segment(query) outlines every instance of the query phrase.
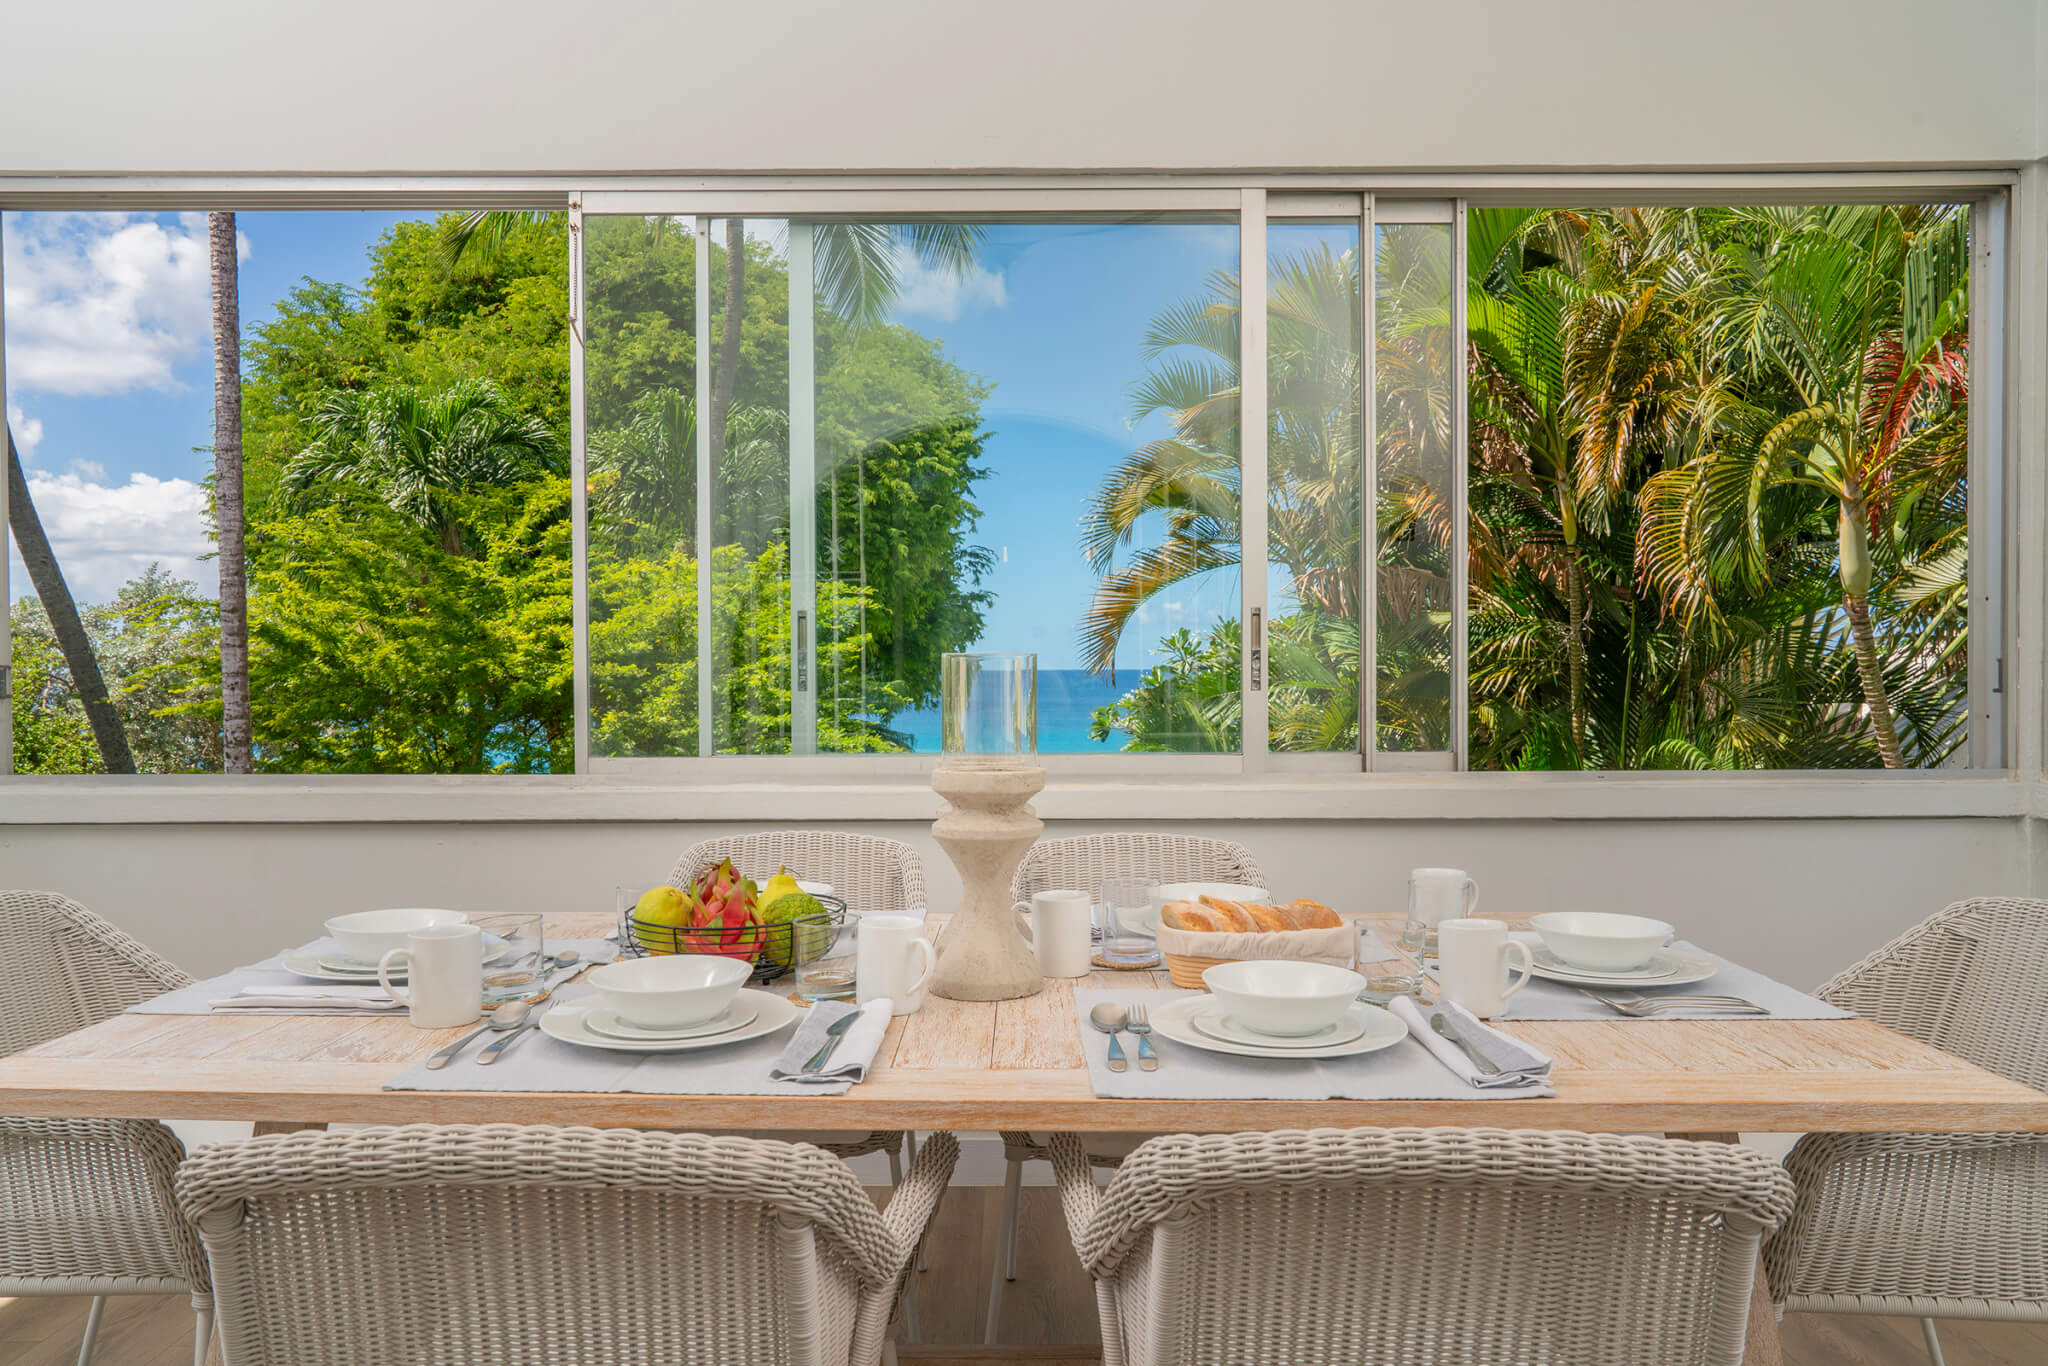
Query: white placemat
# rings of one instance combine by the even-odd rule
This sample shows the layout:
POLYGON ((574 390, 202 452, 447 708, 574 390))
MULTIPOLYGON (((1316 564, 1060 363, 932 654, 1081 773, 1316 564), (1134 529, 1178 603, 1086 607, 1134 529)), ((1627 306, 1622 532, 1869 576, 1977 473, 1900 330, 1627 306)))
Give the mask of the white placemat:
POLYGON ((1150 1039, 1161 1063, 1156 1071, 1144 1072, 1136 1066, 1135 1038, 1125 1040, 1124 1051, 1132 1061, 1129 1070, 1118 1074, 1107 1069, 1108 1037, 1089 1023, 1088 1012, 1104 999, 1127 1005, 1136 998, 1154 1004, 1201 993, 1181 990, 1139 991, 1077 989, 1073 994, 1092 1088, 1097 1097, 1123 1099, 1178 1099, 1387 1100, 1410 1099, 1507 1100, 1556 1095, 1550 1086, 1478 1089, 1464 1083, 1412 1037, 1386 1049, 1348 1057, 1319 1059, 1255 1058, 1215 1053, 1165 1039, 1155 1030, 1150 1039))
MULTIPOLYGON (((479 1040, 445 1068, 430 1071, 421 1062, 383 1084, 385 1090, 549 1092, 744 1095, 840 1095, 852 1088, 850 1076, 819 1082, 774 1081, 769 1074, 802 1019, 792 1026, 762 1037, 734 1044, 670 1054, 632 1054, 566 1044, 532 1028, 487 1067, 473 1061, 485 1041, 479 1040)), ((558 992, 555 1004, 570 1004, 592 990, 580 985, 558 992)))
MULTIPOLYGON (((282 958, 287 950, 256 963, 172 991, 128 1008, 128 1014, 203 1015, 215 1014, 346 1015, 377 1018, 379 1013, 352 1009, 290 1008, 268 1009, 239 1008, 231 1012, 212 1010, 209 1003, 269 987, 306 985, 311 980, 283 969, 282 958)), ((575 948, 587 964, 610 961, 617 953, 617 945, 596 939, 548 941, 552 952, 575 948)), ((323 938, 306 945, 303 951, 316 954, 334 951, 333 941, 323 938)))
MULTIPOLYGON (((1675 1007, 1659 1011, 1656 1018, 1666 1020, 1852 1019, 1854 1014, 1684 941, 1676 941, 1673 947, 1704 954, 1717 964, 1713 977, 1672 987, 1579 987, 1532 976, 1527 985, 1509 998, 1503 1021, 1626 1021, 1634 1019, 1588 998, 1582 991, 1640 994, 1645 996, 1703 994, 1736 996, 1770 1011, 1764 1016, 1675 1007)), ((1531 931, 1512 936, 1535 947, 1541 942, 1531 931)))

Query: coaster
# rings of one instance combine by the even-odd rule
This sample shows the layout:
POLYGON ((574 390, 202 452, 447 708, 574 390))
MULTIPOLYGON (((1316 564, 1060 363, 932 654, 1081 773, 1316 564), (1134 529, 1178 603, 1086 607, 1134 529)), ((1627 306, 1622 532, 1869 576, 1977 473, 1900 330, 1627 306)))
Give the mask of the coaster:
POLYGON ((1150 971, 1159 968, 1163 961, 1161 955, 1155 952, 1149 959, 1132 962, 1112 962, 1105 959, 1098 950, 1091 958, 1091 963, 1097 968, 1109 971, 1150 971))

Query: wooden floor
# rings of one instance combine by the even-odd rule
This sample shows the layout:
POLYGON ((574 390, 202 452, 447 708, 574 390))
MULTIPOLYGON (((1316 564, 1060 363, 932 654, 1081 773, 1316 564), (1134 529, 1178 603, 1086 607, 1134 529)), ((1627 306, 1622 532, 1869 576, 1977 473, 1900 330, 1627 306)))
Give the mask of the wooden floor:
MULTIPOLYGON (((986 1366, 1007 1361, 1040 1366, 1076 1366, 1097 1361, 1099 1337, 1091 1289, 1073 1257, 1052 1188, 1025 1188, 1017 1280, 1005 1286, 1001 1322, 1005 1349, 980 1346, 1002 1192, 992 1187, 965 1187, 948 1192, 928 1249, 929 1270, 918 1277, 922 1344, 978 1344, 971 1347, 905 1345, 900 1356, 923 1366, 986 1366)), ((1923 1366, 1927 1361, 1917 1320, 1791 1314, 1783 1328, 1787 1366, 1923 1366)), ((95 1356, 96 1366, 185 1366, 190 1362, 192 1319, 185 1296, 111 1298, 95 1356)), ((88 1303, 84 1297, 0 1298, 0 1366, 65 1366, 74 1361, 88 1303)), ((1950 1322, 1940 1328, 1948 1366, 2035 1366, 2048 1361, 2048 1325, 1950 1322)), ((220 1361, 217 1342, 209 1361, 220 1361)))

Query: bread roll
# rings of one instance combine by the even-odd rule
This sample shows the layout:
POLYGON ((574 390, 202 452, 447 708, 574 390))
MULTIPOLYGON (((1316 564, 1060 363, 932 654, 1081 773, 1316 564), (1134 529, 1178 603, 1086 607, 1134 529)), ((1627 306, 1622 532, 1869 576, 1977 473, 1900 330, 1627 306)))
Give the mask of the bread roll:
POLYGON ((1297 898, 1288 908, 1300 928, 1340 928, 1344 922, 1334 910, 1322 904, 1306 898, 1297 898))
POLYGON ((1193 932, 1222 932, 1226 927, 1213 912, 1201 906, 1185 901, 1168 903, 1162 909, 1162 923, 1179 930, 1193 932))
POLYGON ((1244 906, 1237 902, 1204 894, 1200 899, 1203 905, 1212 911, 1224 929, 1249 933, 1258 931, 1259 925, 1244 906))
POLYGON ((1244 908, 1252 917, 1261 932, 1286 932, 1297 928, 1294 922, 1280 907, 1258 904, 1245 904, 1244 908))

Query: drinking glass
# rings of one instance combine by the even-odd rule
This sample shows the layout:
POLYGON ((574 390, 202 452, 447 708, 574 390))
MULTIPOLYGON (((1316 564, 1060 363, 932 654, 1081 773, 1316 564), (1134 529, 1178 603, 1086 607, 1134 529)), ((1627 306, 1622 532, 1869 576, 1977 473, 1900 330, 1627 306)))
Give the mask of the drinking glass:
POLYGON ((807 1001, 854 1000, 857 982, 856 957, 859 916, 848 913, 832 944, 816 959, 799 965, 795 972, 797 996, 807 1001))
POLYGON ((1098 898, 1102 916, 1101 961, 1110 966, 1120 968, 1156 967, 1162 959, 1155 939, 1145 932, 1154 894, 1160 885, 1154 880, 1140 877, 1112 877, 1099 883, 1098 898))
POLYGON ((942 658, 941 696, 942 765, 951 768, 1031 768, 1037 764, 1037 665, 1035 653, 945 653, 942 658))
POLYGON ((1436 928, 1443 920, 1470 916, 1478 902, 1479 896, 1475 881, 1462 869, 1436 868, 1417 868, 1410 872, 1406 913, 1399 946, 1418 961, 1427 956, 1434 956, 1436 948, 1436 928))
POLYGON ((483 979, 483 1001, 486 1009, 509 1001, 534 999, 543 991, 547 974, 543 965, 546 957, 542 915, 538 913, 503 913, 472 918, 486 939, 483 979), (500 944, 490 944, 490 937, 504 941, 500 944))

